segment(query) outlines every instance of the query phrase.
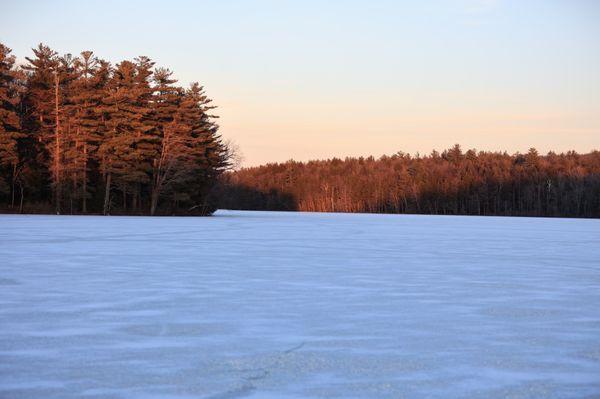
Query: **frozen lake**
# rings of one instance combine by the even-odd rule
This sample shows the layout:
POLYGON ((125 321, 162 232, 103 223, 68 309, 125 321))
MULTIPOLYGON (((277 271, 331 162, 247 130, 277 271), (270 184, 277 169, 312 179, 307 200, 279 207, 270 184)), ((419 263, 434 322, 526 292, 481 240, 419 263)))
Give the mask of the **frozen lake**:
POLYGON ((221 211, 211 218, 170 218, 67 216, 0 216, 0 398, 211 398, 600 398, 600 220, 469 217, 319 214, 221 211))

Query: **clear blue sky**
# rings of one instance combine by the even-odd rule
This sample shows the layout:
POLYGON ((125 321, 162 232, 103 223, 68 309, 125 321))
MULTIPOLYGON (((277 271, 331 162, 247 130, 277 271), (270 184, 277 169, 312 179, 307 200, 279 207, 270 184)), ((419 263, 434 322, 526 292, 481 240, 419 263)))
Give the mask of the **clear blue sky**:
POLYGON ((600 149, 600 1, 568 0, 520 1, 498 0, 396 1, 161 1, 1 1, 0 38, 21 59, 31 53, 30 48, 42 41, 61 53, 89 50, 112 62, 147 54, 160 65, 170 67, 182 84, 200 80, 219 107, 223 136, 237 142, 245 156, 245 165, 292 159, 302 160, 350 155, 375 155, 444 149, 457 142, 465 147, 492 150, 525 151, 532 145, 544 152, 600 149))

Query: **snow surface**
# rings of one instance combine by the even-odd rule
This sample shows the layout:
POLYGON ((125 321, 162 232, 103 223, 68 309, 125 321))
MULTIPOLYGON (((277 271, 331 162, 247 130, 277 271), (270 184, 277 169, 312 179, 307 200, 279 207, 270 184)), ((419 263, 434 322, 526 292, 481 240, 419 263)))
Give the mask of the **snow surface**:
POLYGON ((52 216, 0 216, 0 398, 284 398, 577 398, 600 397, 600 220, 286 213, 221 211, 211 218, 52 216))

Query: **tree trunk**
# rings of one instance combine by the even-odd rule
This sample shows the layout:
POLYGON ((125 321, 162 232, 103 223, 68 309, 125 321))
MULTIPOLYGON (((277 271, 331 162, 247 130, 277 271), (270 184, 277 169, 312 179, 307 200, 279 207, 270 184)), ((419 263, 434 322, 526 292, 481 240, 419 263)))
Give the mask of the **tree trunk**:
POLYGON ((137 210, 137 199, 139 194, 138 194, 140 190, 139 188, 139 184, 136 184, 134 187, 132 194, 131 205, 132 212, 136 212, 137 210))
POLYGON ((157 207, 159 195, 159 191, 157 188, 153 188, 152 190, 151 197, 151 205, 150 214, 152 217, 155 213, 157 207))
POLYGON ((16 164, 13 164, 13 171, 11 185, 11 209, 13 209, 15 204, 15 188, 16 178, 16 168, 17 170, 16 164))
POLYGON ((19 184, 20 190, 20 198, 19 213, 22 214, 23 212, 24 193, 24 192, 22 183, 19 184))
POLYGON ((72 192, 69 193, 70 207, 70 214, 73 215, 74 209, 74 196, 76 195, 77 191, 77 176, 75 173, 73 180, 73 187, 72 192))
POLYGON ((59 72, 55 71, 54 79, 55 87, 55 152, 54 156, 55 166, 55 201, 56 213, 60 215, 60 203, 61 199, 60 186, 60 130, 59 105, 59 80, 58 73, 59 72))
POLYGON ((83 171, 82 192, 83 190, 82 197, 82 210, 84 214, 87 213, 87 144, 84 140, 84 154, 83 171))
POLYGON ((109 210, 110 204, 110 197, 111 177, 111 173, 109 172, 106 179, 105 189, 104 202, 103 213, 104 215, 108 215, 110 208, 109 210))

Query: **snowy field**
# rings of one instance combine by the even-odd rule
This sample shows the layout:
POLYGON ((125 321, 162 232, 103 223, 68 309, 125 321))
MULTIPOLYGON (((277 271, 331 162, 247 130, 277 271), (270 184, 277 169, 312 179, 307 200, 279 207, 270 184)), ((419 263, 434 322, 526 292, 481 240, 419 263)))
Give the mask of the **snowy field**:
POLYGON ((215 398, 600 398, 600 220, 285 213, 221 211, 211 218, 148 218, 140 217, 0 216, 0 398, 215 398))

